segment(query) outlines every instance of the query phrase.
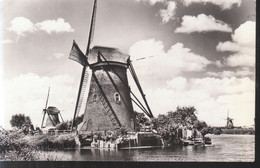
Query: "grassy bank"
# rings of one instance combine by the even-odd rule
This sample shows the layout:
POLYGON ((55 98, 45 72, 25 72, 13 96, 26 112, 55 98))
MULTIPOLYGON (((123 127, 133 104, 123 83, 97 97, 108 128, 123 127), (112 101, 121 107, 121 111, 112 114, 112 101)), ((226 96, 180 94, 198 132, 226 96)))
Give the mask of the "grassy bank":
POLYGON ((71 148, 75 148, 76 147, 76 143, 74 138, 75 134, 52 135, 25 135, 20 131, 11 131, 1 130, 0 133, 0 160, 5 161, 35 161, 39 160, 49 161, 62 160, 62 158, 58 158, 58 156, 54 157, 48 155, 44 152, 42 150, 71 148))
POLYGON ((75 148, 76 146, 75 138, 75 134, 69 133, 68 134, 50 135, 46 134, 38 135, 34 135, 26 136, 22 139, 26 141, 30 144, 30 145, 38 149, 45 150, 59 149, 70 148, 75 148))

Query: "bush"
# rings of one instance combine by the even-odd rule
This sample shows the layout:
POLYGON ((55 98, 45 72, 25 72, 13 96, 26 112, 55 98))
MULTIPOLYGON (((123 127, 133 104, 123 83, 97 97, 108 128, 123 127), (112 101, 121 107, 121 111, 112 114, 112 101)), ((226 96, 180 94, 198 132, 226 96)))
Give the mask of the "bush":
POLYGON ((52 135, 42 134, 44 135, 39 135, 31 136, 29 139, 31 140, 28 140, 30 144, 31 145, 38 149, 46 150, 51 149, 57 149, 70 148, 74 148, 76 147, 75 136, 74 134, 66 134, 56 135, 52 135))
POLYGON ((20 131, 12 131, 0 130, 0 160, 9 161, 26 161, 49 160, 55 160, 58 158, 53 158, 47 155, 40 151, 37 150, 40 149, 47 149, 51 148, 53 149, 72 148, 76 146, 76 143, 74 138, 75 136, 74 134, 54 135, 35 135, 33 136, 29 135, 25 135, 20 131))
POLYGON ((10 161, 15 161, 19 160, 20 161, 31 161, 38 160, 38 155, 36 154, 37 152, 34 147, 29 145, 26 140, 23 139, 24 135, 21 132, 17 131, 9 131, 1 130, 0 133, 0 151, 1 155, 0 158, 1 160, 10 161))

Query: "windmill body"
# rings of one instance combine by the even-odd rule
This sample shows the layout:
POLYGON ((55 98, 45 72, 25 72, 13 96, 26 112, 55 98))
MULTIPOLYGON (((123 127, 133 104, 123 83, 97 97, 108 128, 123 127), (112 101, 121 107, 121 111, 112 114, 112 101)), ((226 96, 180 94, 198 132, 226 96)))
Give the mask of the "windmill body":
POLYGON ((96 46, 91 49, 90 53, 88 58, 90 66, 92 70, 92 75, 89 90, 88 99, 87 97, 86 107, 82 124, 77 128, 81 131, 96 131, 113 130, 119 128, 123 126, 129 130, 134 130, 135 124, 135 119, 128 85, 127 72, 128 67, 127 62, 129 55, 121 53, 118 49, 114 48, 102 47, 96 46), (99 54, 99 52, 105 57, 103 59, 99 54))
POLYGON ((90 49, 90 44, 93 39, 94 30, 97 5, 97 0, 94 0, 88 43, 85 55, 78 46, 74 40, 69 58, 77 62, 83 66, 81 78, 75 110, 71 130, 76 126, 74 123, 76 117, 79 113, 82 103, 88 79, 89 78, 88 69, 92 70, 88 95, 83 121, 80 125, 77 126, 77 130, 81 132, 88 131, 98 131, 115 130, 121 127, 124 127, 128 130, 134 131, 136 127, 135 117, 132 104, 132 100, 149 118, 154 117, 149 107, 142 89, 128 55, 121 52, 116 48, 104 47, 96 46, 90 49), (145 103, 146 107, 145 108, 138 99, 132 92, 128 84, 127 72, 128 68, 133 77, 145 103), (134 101, 131 96, 135 97, 134 101))
POLYGON ((54 127, 60 123, 59 116, 60 110, 59 112, 58 108, 51 106, 50 105, 47 109, 47 114, 45 127, 54 127))

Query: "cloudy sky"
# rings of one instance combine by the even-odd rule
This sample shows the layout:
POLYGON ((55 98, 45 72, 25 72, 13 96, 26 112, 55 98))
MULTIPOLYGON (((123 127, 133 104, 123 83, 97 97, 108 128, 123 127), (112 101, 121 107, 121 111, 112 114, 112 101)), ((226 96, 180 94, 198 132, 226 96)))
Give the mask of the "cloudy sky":
MULTIPOLYGON (((92 46, 96 45, 116 47, 125 53, 129 54, 154 115, 165 114, 169 111, 175 110, 177 106, 194 106, 197 110, 197 114, 200 120, 206 121, 210 126, 224 126, 228 109, 230 117, 234 119, 234 126, 250 126, 254 125, 255 91, 255 0, 98 0, 97 14, 94 38, 92 46), (145 59, 137 60, 144 57, 145 59)), ((74 111, 82 67, 77 63, 68 59, 73 40, 74 38, 84 53, 86 49, 93 0, 1 0, 1 19, 0 23, 1 31, 1 55, 0 59, 1 75, 1 108, 1 125, 10 129, 9 120, 13 114, 21 113, 30 116, 34 125, 40 126, 40 124, 49 86, 51 87, 49 104, 59 108, 65 120, 72 119, 74 111)), ((131 87, 137 95, 137 90, 131 79, 129 79, 131 87)))

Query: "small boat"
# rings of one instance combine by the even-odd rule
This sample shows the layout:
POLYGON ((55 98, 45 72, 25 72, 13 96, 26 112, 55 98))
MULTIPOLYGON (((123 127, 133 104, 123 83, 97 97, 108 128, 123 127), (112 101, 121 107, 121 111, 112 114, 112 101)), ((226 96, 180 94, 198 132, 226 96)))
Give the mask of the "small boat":
POLYGON ((204 143, 203 139, 201 138, 194 138, 194 145, 203 145, 204 143))
POLYGON ((186 139, 181 139, 183 146, 194 145, 194 141, 186 139))
POLYGON ((205 144, 210 145, 212 144, 211 140, 212 139, 208 137, 204 137, 204 140, 205 144))

